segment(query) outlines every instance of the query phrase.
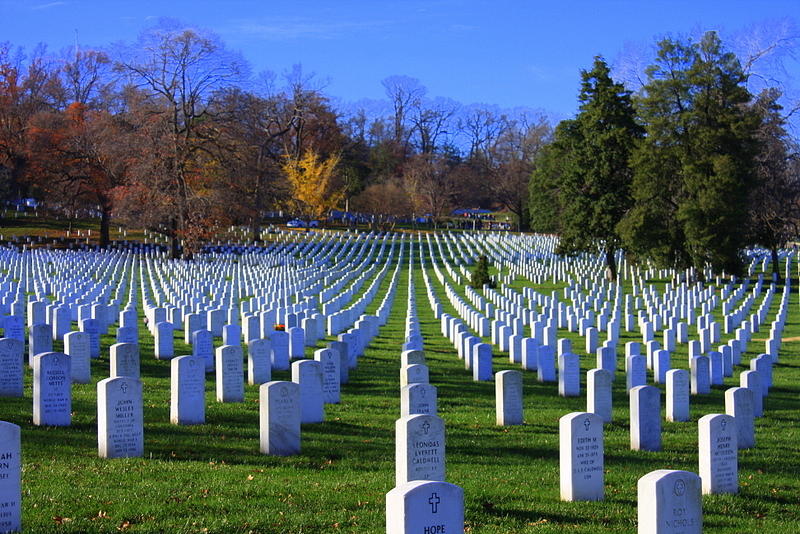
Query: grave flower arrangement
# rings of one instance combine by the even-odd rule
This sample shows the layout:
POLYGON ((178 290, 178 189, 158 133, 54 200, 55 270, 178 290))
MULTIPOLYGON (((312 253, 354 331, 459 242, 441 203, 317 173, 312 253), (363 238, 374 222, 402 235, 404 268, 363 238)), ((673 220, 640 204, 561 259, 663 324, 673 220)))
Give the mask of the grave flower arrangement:
POLYGON ((275 324, 274 326, 274 330, 277 331, 285 331, 285 325, 283 324, 275 324))

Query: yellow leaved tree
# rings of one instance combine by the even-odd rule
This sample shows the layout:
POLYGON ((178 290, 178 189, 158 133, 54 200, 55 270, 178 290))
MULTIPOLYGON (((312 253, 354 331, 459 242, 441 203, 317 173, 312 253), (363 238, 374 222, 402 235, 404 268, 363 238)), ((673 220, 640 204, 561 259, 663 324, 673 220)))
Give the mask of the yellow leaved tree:
POLYGON ((340 159, 339 155, 332 155, 326 158, 322 157, 312 149, 308 149, 300 159, 288 158, 283 166, 283 170, 288 180, 292 190, 292 198, 296 208, 301 212, 303 217, 310 219, 324 218, 330 210, 336 207, 344 199, 344 187, 339 183, 337 169, 340 159))

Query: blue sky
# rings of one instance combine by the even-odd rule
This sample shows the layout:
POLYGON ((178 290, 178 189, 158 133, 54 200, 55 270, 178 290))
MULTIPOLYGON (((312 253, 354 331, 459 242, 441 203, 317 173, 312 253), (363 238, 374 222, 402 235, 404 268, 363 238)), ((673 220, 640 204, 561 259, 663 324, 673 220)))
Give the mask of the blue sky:
MULTIPOLYGON (((590 65, 595 54, 630 65, 649 53, 658 37, 684 35, 710 29, 719 31, 725 41, 751 47, 754 38, 766 41, 776 28, 796 35, 800 18, 799 0, 727 1, 685 0, 592 1, 374 0, 218 1, 192 0, 144 1, 116 0, 94 1, 59 0, 22 1, 0 0, 0 20, 4 20, 0 40, 31 48, 41 41, 55 51, 74 44, 76 29, 81 46, 106 46, 115 41, 133 41, 141 30, 165 16, 216 32, 230 48, 241 51, 256 72, 263 70, 284 71, 297 62, 327 81, 326 93, 346 101, 383 97, 382 79, 395 73, 419 78, 431 96, 445 96, 464 103, 486 103, 505 108, 521 107, 540 108, 561 119, 575 113, 579 70, 590 65)), ((792 90, 800 85, 800 61, 789 59, 785 71, 773 71, 792 90)))

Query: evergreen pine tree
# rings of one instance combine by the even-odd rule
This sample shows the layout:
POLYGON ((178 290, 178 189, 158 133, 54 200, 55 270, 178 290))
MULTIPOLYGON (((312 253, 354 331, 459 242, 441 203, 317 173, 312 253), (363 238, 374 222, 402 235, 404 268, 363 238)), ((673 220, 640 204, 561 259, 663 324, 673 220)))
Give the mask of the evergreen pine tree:
POLYGON ((638 104, 641 117, 646 126, 646 136, 635 151, 631 162, 635 170, 632 188, 634 205, 619 227, 628 247, 665 265, 679 268, 694 267, 700 277, 706 265, 732 273, 740 273, 742 266, 740 252, 747 243, 747 236, 743 229, 747 216, 747 199, 754 182, 754 158, 757 146, 755 134, 759 122, 757 114, 746 105, 752 98, 745 86, 745 75, 735 55, 724 50, 716 33, 707 32, 699 43, 665 40, 660 43, 656 63, 647 69, 648 80, 638 104))

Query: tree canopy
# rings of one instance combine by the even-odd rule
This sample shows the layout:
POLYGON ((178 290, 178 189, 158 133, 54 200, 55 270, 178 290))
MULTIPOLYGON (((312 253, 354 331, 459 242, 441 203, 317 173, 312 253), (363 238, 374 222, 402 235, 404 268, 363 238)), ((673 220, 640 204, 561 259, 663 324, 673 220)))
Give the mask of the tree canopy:
POLYGON ((554 142, 546 148, 547 156, 542 158, 531 182, 531 203, 536 212, 532 219, 534 228, 545 231, 556 230, 560 236, 558 252, 569 253, 601 249, 605 251, 609 279, 616 279, 617 269, 614 253, 622 244, 616 228, 632 204, 630 191, 632 176, 629 159, 636 142, 642 135, 642 128, 638 125, 629 92, 611 78, 609 68, 602 58, 596 56, 592 69, 581 73, 580 108, 575 119, 562 122, 556 130, 554 142))
POLYGON ((660 41, 655 64, 647 69, 647 82, 636 104, 647 134, 632 155, 634 174, 632 186, 633 206, 620 226, 625 243, 632 251, 652 257, 663 264, 683 268, 694 267, 700 277, 706 264, 718 271, 740 273, 742 266, 740 251, 748 245, 747 234, 741 230, 747 218, 747 199, 755 184, 755 159, 758 149, 756 135, 760 117, 748 105, 752 97, 745 86, 745 75, 736 56, 725 50, 716 32, 708 32, 699 42, 666 40, 660 41))

